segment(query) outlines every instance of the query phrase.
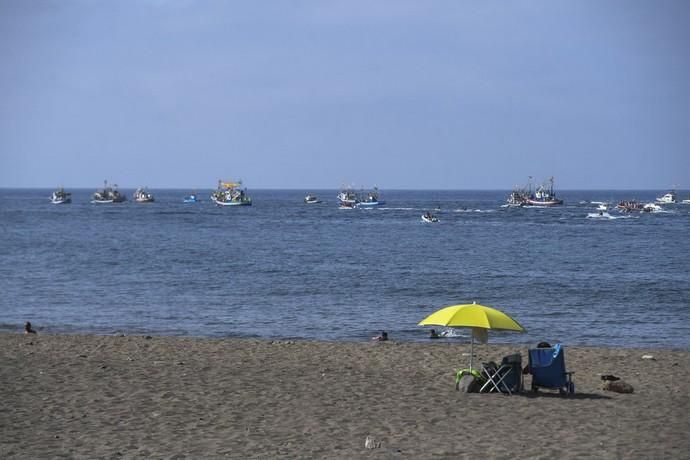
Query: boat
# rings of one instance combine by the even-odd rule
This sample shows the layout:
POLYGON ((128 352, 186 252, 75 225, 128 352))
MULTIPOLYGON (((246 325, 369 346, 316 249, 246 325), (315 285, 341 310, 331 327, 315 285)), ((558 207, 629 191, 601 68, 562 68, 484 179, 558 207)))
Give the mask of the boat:
POLYGON ((354 208, 358 202, 358 197, 356 193, 349 187, 341 189, 337 196, 340 208, 349 209, 354 208))
POLYGON ((218 188, 212 193, 211 198, 217 205, 224 206, 252 206, 252 200, 247 193, 246 188, 242 189, 242 181, 232 182, 224 182, 220 179, 218 182, 218 188))
POLYGON ((675 190, 671 190, 664 195, 656 198, 656 203, 663 204, 673 204, 677 203, 677 198, 675 190))
POLYGON ((139 187, 141 188, 137 188, 133 195, 134 201, 140 203, 145 203, 154 202, 154 198, 152 194, 145 188, 139 187))
POLYGON ((599 205, 598 203, 597 210, 600 211, 608 211, 608 204, 604 203, 600 203, 599 205))
POLYGON ((435 223, 439 222, 439 219, 430 212, 427 212, 421 216, 422 221, 428 223, 435 223))
POLYGON ((116 203, 120 203, 126 201, 126 196, 120 193, 117 189, 117 184, 114 184, 112 187, 108 185, 107 180, 104 183, 104 188, 95 192, 92 197, 92 203, 103 204, 116 203))
POLYGON ((374 187, 373 190, 362 192, 358 195, 358 200, 356 204, 356 208, 370 208, 385 204, 385 202, 380 199, 380 195, 377 187, 374 187))
POLYGON ((690 204, 690 197, 686 198, 688 199, 684 199, 680 202, 683 204, 690 204))
POLYGON ((526 203, 527 205, 544 207, 548 207, 563 204, 563 200, 557 198, 554 192, 554 178, 550 177, 548 186, 545 182, 536 189, 535 193, 530 195, 526 203))
POLYGON ((645 212, 659 212, 664 211, 662 207, 655 203, 647 203, 642 207, 642 211, 645 212))
POLYGON ((587 218, 596 219, 610 219, 614 218, 607 212, 602 210, 597 211, 599 212, 593 213, 588 213, 587 218))
POLYGON ((529 191, 527 189, 517 187, 512 190, 507 200, 507 207, 523 207, 527 204, 530 197, 529 191))
POLYGON ((321 203, 321 199, 320 201, 317 196, 310 194, 308 194, 304 199, 304 203, 307 204, 316 204, 321 203))
POLYGON ((532 177, 530 176, 527 186, 523 187, 515 187, 511 192, 507 199, 505 207, 520 207, 529 206, 548 207, 563 204, 563 200, 557 198, 555 194, 553 186, 555 178, 551 177, 548 184, 544 183, 537 188, 536 191, 532 192, 532 177))
POLYGON ((201 201, 198 197, 196 193, 193 193, 189 195, 184 197, 183 202, 186 203, 196 203, 201 201))
POLYGON ((65 192, 64 188, 60 187, 60 188, 56 190, 52 193, 51 200, 51 204, 66 204, 71 203, 71 193, 65 192))
POLYGON ((625 200, 618 203, 617 208, 622 212, 639 212, 643 210, 645 204, 635 201, 637 200, 625 200))

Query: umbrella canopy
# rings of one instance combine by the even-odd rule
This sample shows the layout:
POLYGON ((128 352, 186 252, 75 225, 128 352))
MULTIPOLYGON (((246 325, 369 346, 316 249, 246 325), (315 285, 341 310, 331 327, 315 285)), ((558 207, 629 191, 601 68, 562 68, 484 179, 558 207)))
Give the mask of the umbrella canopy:
POLYGON ((457 305, 446 307, 433 313, 419 323, 420 326, 430 325, 434 325, 454 327, 464 327, 525 332, 525 329, 515 320, 508 315, 496 309, 474 303, 474 304, 457 305))
POLYGON ((488 330, 502 330, 522 332, 526 332, 524 328, 515 320, 508 315, 499 310, 474 303, 446 307, 433 313, 419 323, 420 326, 435 325, 453 327, 463 327, 472 328, 470 360, 470 371, 472 370, 473 356, 473 348, 475 336, 479 337, 486 338, 488 330))

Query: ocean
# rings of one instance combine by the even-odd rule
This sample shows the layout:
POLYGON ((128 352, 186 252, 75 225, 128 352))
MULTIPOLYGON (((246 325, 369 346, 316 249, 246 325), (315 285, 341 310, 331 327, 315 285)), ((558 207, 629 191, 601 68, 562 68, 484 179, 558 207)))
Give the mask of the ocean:
MULTIPOLYGON (((271 339, 366 341, 384 329, 394 341, 426 341, 429 331, 416 323, 443 306, 476 302, 503 310, 525 326, 527 333, 490 332, 490 343, 560 342, 564 344, 621 347, 690 348, 690 205, 666 205, 660 213, 624 214, 611 210, 611 219, 587 218, 597 208, 591 201, 654 200, 660 191, 560 191, 564 205, 552 208, 502 208, 509 191, 422 191, 382 190, 383 205, 376 209, 341 210, 336 203, 337 190, 250 190, 253 207, 218 207, 209 200, 211 190, 198 191, 204 201, 194 204, 182 203, 189 190, 152 190, 156 203, 90 204, 91 189, 72 190, 73 204, 51 205, 49 189, 0 189, 0 331, 19 331, 27 320, 42 333, 77 333, 262 338, 271 339), (422 212, 436 208, 440 223, 422 223, 422 212), (309 192, 317 194, 324 203, 306 206, 302 199, 309 192)), ((458 328, 448 340, 468 341, 469 332, 458 328)), ((132 189, 121 190, 130 198, 132 189)), ((681 190, 679 199, 690 196, 681 190)))

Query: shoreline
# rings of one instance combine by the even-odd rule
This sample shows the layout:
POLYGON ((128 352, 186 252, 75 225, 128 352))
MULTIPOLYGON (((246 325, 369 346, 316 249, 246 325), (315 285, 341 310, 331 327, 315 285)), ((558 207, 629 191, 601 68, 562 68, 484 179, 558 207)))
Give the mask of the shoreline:
MULTIPOLYGON (((535 395, 466 394, 454 390, 454 372, 468 363, 470 343, 374 342, 338 342, 194 337, 0 333, 0 382, 6 407, 0 414, 4 432, 0 444, 1 458, 106 457, 131 458, 144 456, 186 458, 324 458, 443 458, 484 455, 490 458, 576 458, 586 456, 602 458, 684 458, 690 450, 688 411, 690 407, 690 351, 681 349, 585 347, 565 346, 566 367, 572 372, 577 394, 566 398, 547 390, 535 395), (631 395, 603 391, 600 374, 618 375, 635 388, 631 395), (367 435, 380 447, 365 449, 367 435), (647 353, 655 359, 641 359, 647 353)), ((528 345, 490 344, 475 346, 475 364, 519 352, 525 364, 528 345)))

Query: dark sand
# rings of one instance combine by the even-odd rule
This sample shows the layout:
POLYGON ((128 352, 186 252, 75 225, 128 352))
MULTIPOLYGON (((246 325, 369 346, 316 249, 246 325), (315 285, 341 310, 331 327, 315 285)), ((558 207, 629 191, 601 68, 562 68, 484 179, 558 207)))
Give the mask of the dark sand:
MULTIPOLYGON (((566 364, 574 373, 577 394, 566 398, 547 391, 535 395, 465 394, 454 391, 454 369, 467 366, 469 345, 436 341, 432 343, 341 343, 195 339, 186 338, 0 334, 0 458, 277 458, 578 458, 690 458, 690 351, 566 347, 566 364), (603 392, 600 374, 615 374, 634 386, 634 394, 603 392), (381 447, 365 448, 365 437, 372 436, 381 447), (648 354, 656 359, 641 359, 648 354)), ((526 361, 527 346, 488 345, 477 346, 478 361, 497 360, 508 353, 520 352, 526 361)))

